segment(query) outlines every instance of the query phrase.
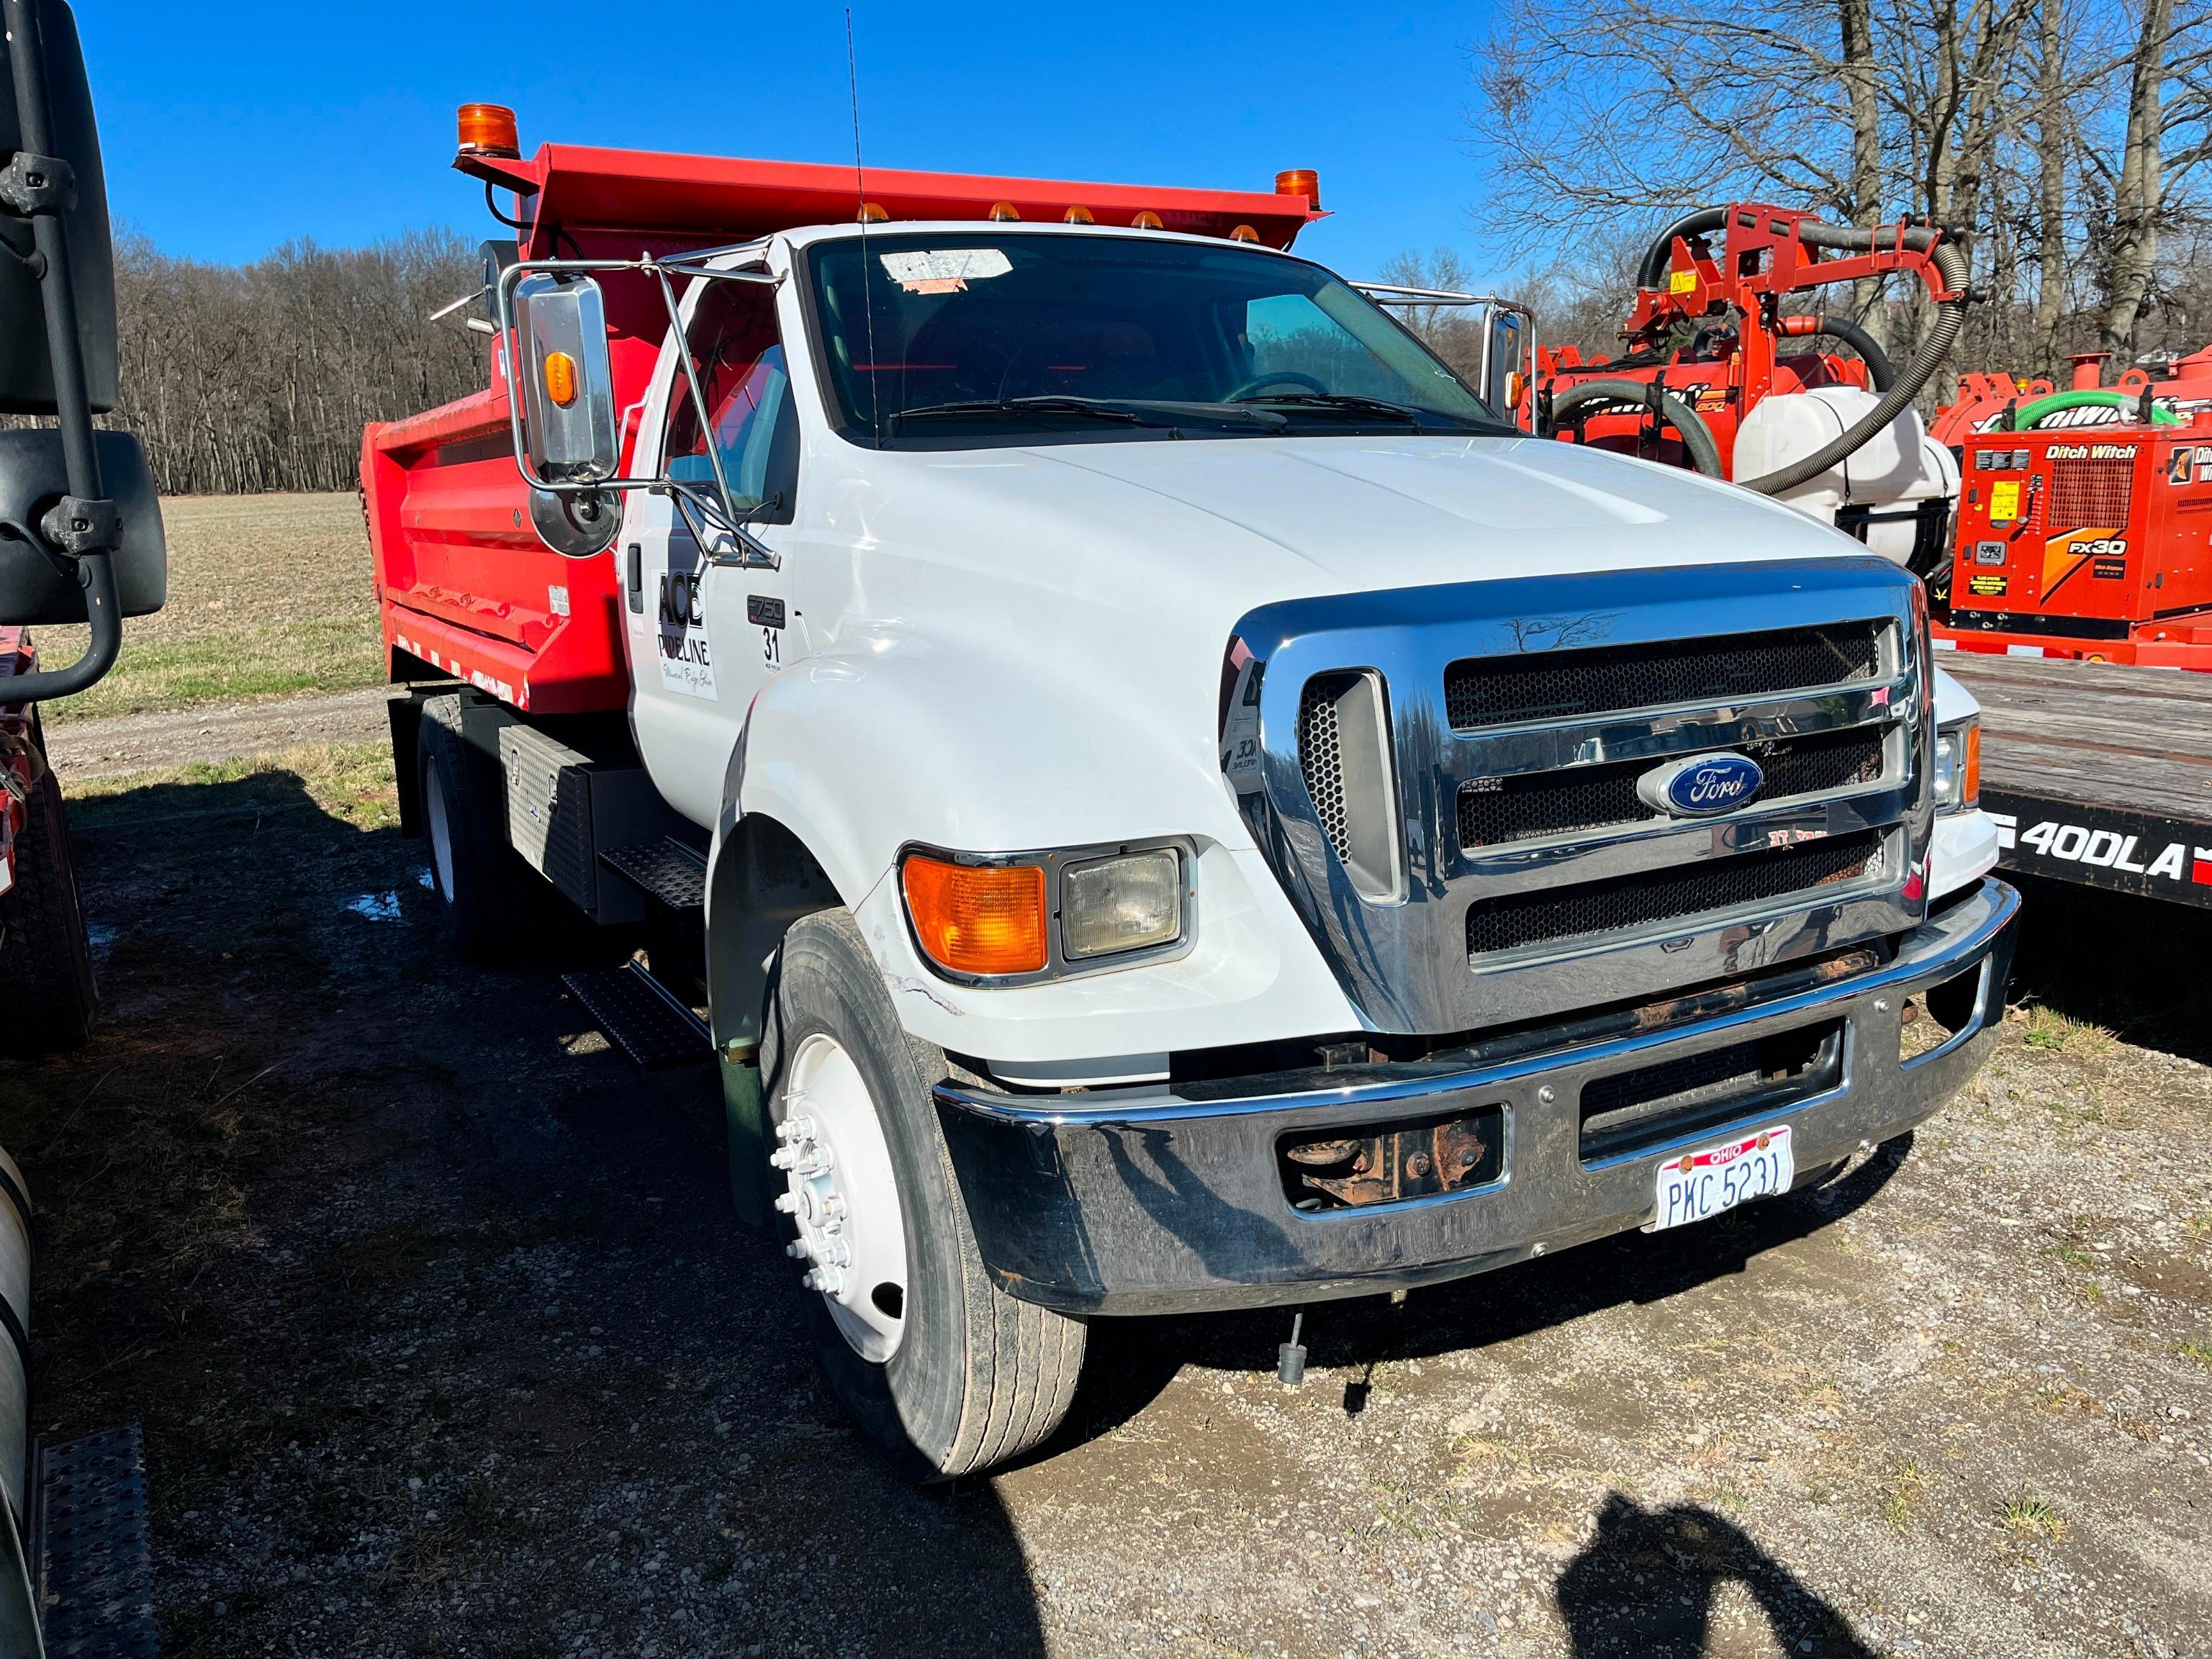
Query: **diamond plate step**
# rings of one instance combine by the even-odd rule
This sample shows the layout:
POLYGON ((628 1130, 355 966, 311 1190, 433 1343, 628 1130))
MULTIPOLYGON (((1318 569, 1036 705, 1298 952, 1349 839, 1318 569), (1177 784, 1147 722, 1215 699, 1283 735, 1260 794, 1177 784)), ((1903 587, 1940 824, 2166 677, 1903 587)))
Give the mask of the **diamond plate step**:
POLYGON ((151 1604, 152 1578, 143 1442, 137 1425, 50 1445, 40 1443, 33 1459, 33 1558, 47 1659, 157 1659, 160 1641, 151 1604))
POLYGON ((562 983, 580 1003, 611 1043, 641 1070, 657 1070, 708 1060, 713 1054, 709 1028, 697 1014, 635 961, 617 969, 569 972, 562 975, 562 983))
POLYGON ((678 911, 702 908, 707 870, 705 854, 672 837, 665 837, 655 842, 605 849, 599 854, 601 863, 661 903, 678 911))

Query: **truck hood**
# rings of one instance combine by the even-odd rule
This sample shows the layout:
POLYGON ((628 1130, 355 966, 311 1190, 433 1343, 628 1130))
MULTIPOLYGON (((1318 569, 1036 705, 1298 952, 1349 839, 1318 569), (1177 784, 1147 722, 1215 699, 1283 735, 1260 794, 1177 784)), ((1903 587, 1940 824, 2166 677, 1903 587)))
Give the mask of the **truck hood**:
MULTIPOLYGON (((1212 655, 1237 617, 1261 604, 1323 594, 1648 567, 1866 552, 1863 545, 1784 506, 1686 471, 1553 441, 1337 437, 1060 444, 1030 448, 872 454, 831 514, 832 534, 917 559, 947 577, 958 571, 1044 589, 1170 627, 1196 625, 1212 655)), ((1059 625, 1080 629, 1083 617, 1069 611, 1059 625)))
POLYGON ((1690 473, 1556 442, 1529 439, 1318 439, 1054 446, 1024 452, 1058 473, 1072 508, 1126 514, 1170 502, 1212 523, 1212 537, 1231 526, 1277 549, 1282 580, 1314 591, 1418 586, 1479 579, 1843 550, 1838 537, 1790 511, 1690 473))
POLYGON ((932 763, 936 776, 968 768, 1013 768, 1038 783, 1001 814, 969 799, 944 844, 976 848, 1063 844, 1199 829, 1202 802, 1225 808, 1216 747, 1222 660, 1237 623, 1255 608, 1286 599, 1492 580, 1867 552, 1861 544, 1788 508, 1693 474, 1535 439, 1334 438, 1051 444, 1028 448, 924 452, 817 451, 821 520, 798 529, 790 570, 821 673, 878 684, 904 730, 926 714, 933 740, 963 750, 932 763), (1103 800, 1127 817, 1102 825, 1103 800))

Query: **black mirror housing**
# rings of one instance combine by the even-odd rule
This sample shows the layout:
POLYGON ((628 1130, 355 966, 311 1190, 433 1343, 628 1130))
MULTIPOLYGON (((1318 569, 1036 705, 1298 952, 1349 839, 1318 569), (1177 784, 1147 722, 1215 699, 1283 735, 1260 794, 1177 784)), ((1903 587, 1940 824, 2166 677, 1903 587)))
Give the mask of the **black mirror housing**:
MULTIPOLYGON (((88 607, 71 559, 50 550, 38 533, 42 515, 69 493, 60 433, 54 428, 0 431, 0 624, 35 626, 86 623, 88 607)), ((118 510, 122 528, 112 559, 118 610, 126 617, 159 611, 166 600, 166 541, 154 479, 137 437, 127 432, 102 431, 94 434, 103 489, 118 510)))
MULTIPOLYGON (((74 174, 74 204, 63 215, 89 404, 95 412, 112 410, 118 392, 117 318, 112 246, 100 152, 83 58, 73 15, 63 0, 40 0, 36 7, 44 52, 52 143, 74 174)), ((56 414, 52 368, 39 280, 27 263, 33 238, 30 220, 0 214, 0 234, 21 258, 0 257, 0 413, 56 414)), ((0 156, 23 147, 13 76, 0 74, 0 156)))

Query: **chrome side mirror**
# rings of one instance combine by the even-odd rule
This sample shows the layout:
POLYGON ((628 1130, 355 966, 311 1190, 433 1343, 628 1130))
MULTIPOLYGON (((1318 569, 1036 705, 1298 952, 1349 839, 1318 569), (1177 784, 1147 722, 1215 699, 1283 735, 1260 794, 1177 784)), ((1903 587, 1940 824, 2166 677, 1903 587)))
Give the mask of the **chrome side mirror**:
POLYGON ((620 443, 603 296, 597 282, 586 276, 533 272, 514 285, 512 300, 516 374, 522 396, 524 459, 533 482, 542 485, 600 483, 618 475, 620 443))
POLYGON ((1506 301, 1492 301, 1486 319, 1480 392, 1484 400, 1525 430, 1534 431, 1534 333, 1533 315, 1526 308, 1506 301))

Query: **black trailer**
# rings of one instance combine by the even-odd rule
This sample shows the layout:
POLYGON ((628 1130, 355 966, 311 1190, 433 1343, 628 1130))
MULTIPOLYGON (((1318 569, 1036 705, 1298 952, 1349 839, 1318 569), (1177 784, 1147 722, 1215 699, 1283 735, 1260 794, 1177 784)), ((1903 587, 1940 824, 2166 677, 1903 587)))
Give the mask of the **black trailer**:
POLYGON ((1995 654, 1945 652, 1941 664, 1970 688, 1983 706, 1982 805, 1998 822, 2004 868, 2105 890, 2212 909, 2212 673, 1995 654))

